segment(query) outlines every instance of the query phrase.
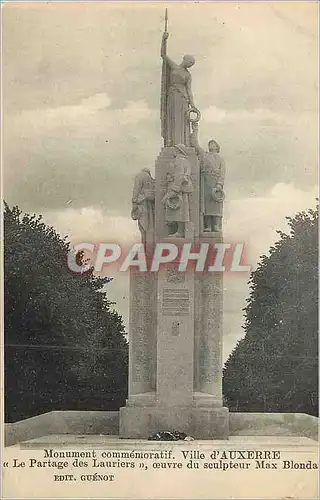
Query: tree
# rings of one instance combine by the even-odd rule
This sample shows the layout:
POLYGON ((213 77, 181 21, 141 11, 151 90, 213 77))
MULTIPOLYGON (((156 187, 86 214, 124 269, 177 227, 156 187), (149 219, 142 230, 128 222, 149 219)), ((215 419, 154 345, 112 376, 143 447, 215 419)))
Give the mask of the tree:
MULTIPOLYGON (((4 218, 5 248, 4 257, 5 353, 5 399, 6 421, 12 421, 55 409, 115 410, 124 403, 127 389, 128 351, 122 319, 113 308, 113 304, 107 299, 105 288, 111 279, 94 277, 92 269, 80 275, 72 273, 66 264, 70 246, 66 238, 61 238, 53 228, 45 225, 41 220, 41 216, 23 214, 18 207, 9 208, 5 203, 4 218)), ((83 255, 76 256, 81 260, 83 255)))
POLYGON ((225 365, 223 382, 224 394, 230 407, 241 411, 302 412, 317 415, 318 411, 318 206, 317 209, 299 213, 292 218, 287 218, 290 229, 289 234, 278 231, 280 239, 270 250, 269 256, 263 255, 257 269, 250 276, 250 293, 245 310, 245 336, 236 346, 225 365))

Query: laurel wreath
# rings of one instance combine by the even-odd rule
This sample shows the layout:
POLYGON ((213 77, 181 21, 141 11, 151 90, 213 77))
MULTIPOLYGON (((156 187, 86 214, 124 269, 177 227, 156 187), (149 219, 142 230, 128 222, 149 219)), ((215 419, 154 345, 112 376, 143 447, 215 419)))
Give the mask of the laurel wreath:
POLYGON ((199 122, 201 117, 201 113, 200 112, 197 108, 191 107, 186 112, 186 117, 188 121, 192 123, 197 122, 199 122), (193 113, 197 114, 196 115, 196 117, 192 118, 191 115, 193 113))
POLYGON ((166 204, 169 209, 173 210, 177 210, 181 207, 182 203, 182 199, 181 195, 177 194, 173 194, 167 198, 166 204))
POLYGON ((223 202, 225 198, 225 194, 223 190, 218 188, 213 188, 212 193, 212 197, 215 202, 223 202))

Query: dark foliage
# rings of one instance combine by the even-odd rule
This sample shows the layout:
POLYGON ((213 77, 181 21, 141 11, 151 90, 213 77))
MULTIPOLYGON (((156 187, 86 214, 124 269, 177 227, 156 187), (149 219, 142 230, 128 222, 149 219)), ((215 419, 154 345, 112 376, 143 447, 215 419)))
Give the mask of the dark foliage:
POLYGON ((303 412, 318 416, 318 209, 302 212, 292 218, 287 218, 290 228, 289 234, 279 232, 280 239, 270 250, 270 256, 262 256, 256 271, 252 273, 250 280, 250 294, 245 311, 245 337, 239 342, 227 361, 224 371, 223 385, 224 393, 230 408, 240 411, 291 412, 303 412))
POLYGON ((67 262, 69 243, 41 221, 41 216, 22 214, 18 207, 10 208, 5 204, 4 219, 5 245, 4 260, 5 346, 5 406, 6 422, 14 421, 56 409, 75 410, 115 410, 124 404, 127 390, 128 352, 122 320, 106 297, 105 288, 110 279, 95 277, 91 270, 78 276, 68 269, 67 262))

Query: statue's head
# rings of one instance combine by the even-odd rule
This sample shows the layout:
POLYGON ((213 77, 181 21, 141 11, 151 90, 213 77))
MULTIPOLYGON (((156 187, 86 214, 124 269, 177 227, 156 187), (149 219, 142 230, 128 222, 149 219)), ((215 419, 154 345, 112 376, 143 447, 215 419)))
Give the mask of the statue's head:
POLYGON ((213 139, 208 142, 208 146, 209 152, 213 153, 214 152, 219 153, 220 151, 220 147, 218 143, 214 140, 213 139))
POLYGON ((183 58, 182 62, 182 66, 185 68, 188 68, 194 65, 195 63, 195 58, 191 55, 184 55, 183 58))

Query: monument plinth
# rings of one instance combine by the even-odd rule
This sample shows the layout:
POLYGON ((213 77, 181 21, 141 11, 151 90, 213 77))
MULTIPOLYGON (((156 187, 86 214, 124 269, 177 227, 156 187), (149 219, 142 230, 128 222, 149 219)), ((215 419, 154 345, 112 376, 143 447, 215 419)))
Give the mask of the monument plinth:
MULTIPOLYGON (((129 377, 129 392, 126 406, 120 409, 120 438, 148 438, 152 433, 164 430, 177 430, 199 439, 227 439, 229 432, 228 409, 222 406, 222 314, 223 284, 221 272, 197 272, 193 269, 180 270, 176 261, 160 267, 157 272, 142 273, 132 272, 130 278, 129 377)), ((200 112, 195 108, 191 88, 191 78, 188 68, 194 64, 193 56, 184 56, 182 63, 177 65, 167 57, 166 46, 168 35, 166 31, 163 36, 161 54, 163 59, 161 113, 162 131, 164 145, 156 161, 153 185, 148 170, 141 171, 136 177, 133 200, 133 218, 138 220, 143 242, 153 250, 158 243, 174 244, 181 249, 188 243, 193 246, 208 242, 212 245, 223 242, 221 222, 223 194, 224 164, 217 151, 204 152, 199 146, 197 137, 200 112)))

